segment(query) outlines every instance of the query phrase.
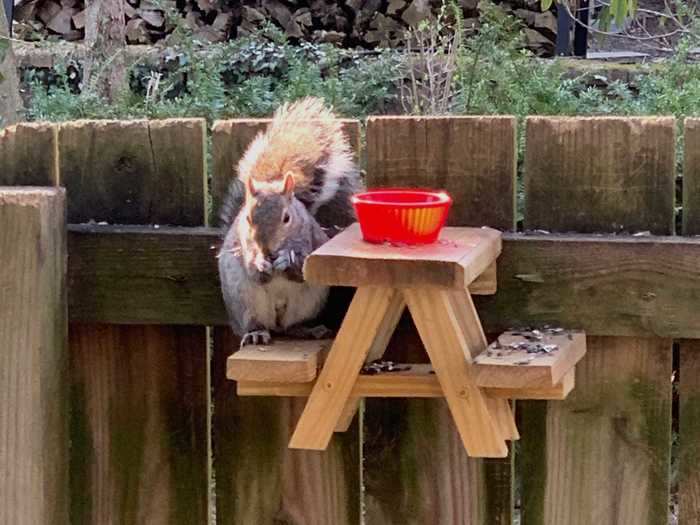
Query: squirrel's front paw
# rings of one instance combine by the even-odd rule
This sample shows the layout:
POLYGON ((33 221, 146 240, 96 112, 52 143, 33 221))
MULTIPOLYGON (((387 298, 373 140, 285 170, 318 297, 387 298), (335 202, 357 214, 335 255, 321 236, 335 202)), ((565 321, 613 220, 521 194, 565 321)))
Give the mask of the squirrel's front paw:
POLYGON ((255 330, 246 333, 243 336, 240 343, 240 347, 243 347, 247 345, 265 345, 270 344, 271 340, 271 333, 267 330, 255 330))
POLYGON ((273 268, 272 263, 265 259, 261 259, 261 260, 250 263, 247 268, 247 273, 254 282, 264 284, 270 281, 272 277, 272 272, 273 268))
POLYGON ((271 264, 269 260, 265 259, 261 259, 261 260, 257 262, 255 266, 256 266, 257 271, 263 274, 268 274, 272 272, 273 265, 271 264))

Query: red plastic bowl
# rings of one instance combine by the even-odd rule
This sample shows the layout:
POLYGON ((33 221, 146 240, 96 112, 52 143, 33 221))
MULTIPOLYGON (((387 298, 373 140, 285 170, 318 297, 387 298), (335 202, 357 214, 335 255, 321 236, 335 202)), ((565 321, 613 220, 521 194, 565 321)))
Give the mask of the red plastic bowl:
POLYGON ((355 208, 364 240, 375 243, 390 242, 408 244, 423 244, 435 242, 446 220, 453 199, 446 193, 441 191, 407 189, 381 189, 353 195, 352 201, 355 208))

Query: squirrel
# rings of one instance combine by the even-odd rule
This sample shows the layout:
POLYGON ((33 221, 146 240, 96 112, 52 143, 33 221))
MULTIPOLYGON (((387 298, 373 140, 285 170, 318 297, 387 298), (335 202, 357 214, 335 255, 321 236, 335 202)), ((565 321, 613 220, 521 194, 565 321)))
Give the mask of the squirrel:
POLYGON ((222 291, 232 329, 241 339, 241 345, 271 343, 271 333, 281 333, 293 336, 323 338, 330 333, 323 325, 309 326, 320 314, 328 298, 329 288, 304 282, 302 270, 305 258, 335 234, 356 220, 350 197, 361 188, 361 176, 340 123, 320 99, 307 98, 293 104, 285 104, 276 111, 267 130, 258 134, 239 161, 238 176, 231 183, 221 213, 225 236, 219 255, 219 269, 222 291))

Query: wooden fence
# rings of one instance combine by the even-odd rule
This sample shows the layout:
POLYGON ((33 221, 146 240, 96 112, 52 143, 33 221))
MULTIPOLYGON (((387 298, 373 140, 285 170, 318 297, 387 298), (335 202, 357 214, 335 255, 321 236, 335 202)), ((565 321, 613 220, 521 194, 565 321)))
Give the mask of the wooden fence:
MULTIPOLYGON (((199 119, 119 122, 78 121, 60 125, 24 124, 0 132, 0 186, 44 186, 36 191, 0 188, 0 520, 1 524, 75 524, 309 524, 328 525, 511 524, 516 488, 523 525, 667 524, 671 483, 676 487, 681 525, 700 524, 700 241, 700 181, 700 120, 685 120, 682 236, 675 234, 677 122, 671 118, 529 118, 524 136, 524 234, 516 231, 517 124, 511 117, 369 118, 363 143, 358 122, 346 121, 345 128, 366 164, 369 185, 416 185, 446 188, 455 198, 451 224, 493 226, 505 231, 496 295, 477 299, 484 326, 492 334, 516 325, 550 323, 588 331, 588 353, 576 371, 576 389, 565 402, 521 402, 516 411, 522 437, 506 460, 478 460, 467 458, 442 400, 366 400, 362 416, 323 453, 287 449, 287 442, 305 401, 298 399, 239 398, 225 375, 225 361, 237 343, 226 328, 214 257, 220 234, 211 224, 233 165, 264 120, 220 121, 213 126, 211 178, 206 167, 206 123, 199 119)), ((388 349, 394 359, 419 361, 425 358, 409 319, 403 320, 388 349)))

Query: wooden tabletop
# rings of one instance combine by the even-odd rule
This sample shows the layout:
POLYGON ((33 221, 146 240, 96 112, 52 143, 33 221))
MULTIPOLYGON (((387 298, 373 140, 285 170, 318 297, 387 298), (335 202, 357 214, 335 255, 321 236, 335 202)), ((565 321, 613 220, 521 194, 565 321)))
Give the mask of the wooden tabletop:
POLYGON ((304 270, 305 279, 313 283, 338 286, 377 286, 400 287, 432 286, 449 289, 464 289, 491 265, 501 252, 501 232, 490 228, 449 227, 443 229, 437 242, 429 245, 401 246, 368 243, 362 240, 359 224, 354 224, 322 246, 306 259, 304 270))

